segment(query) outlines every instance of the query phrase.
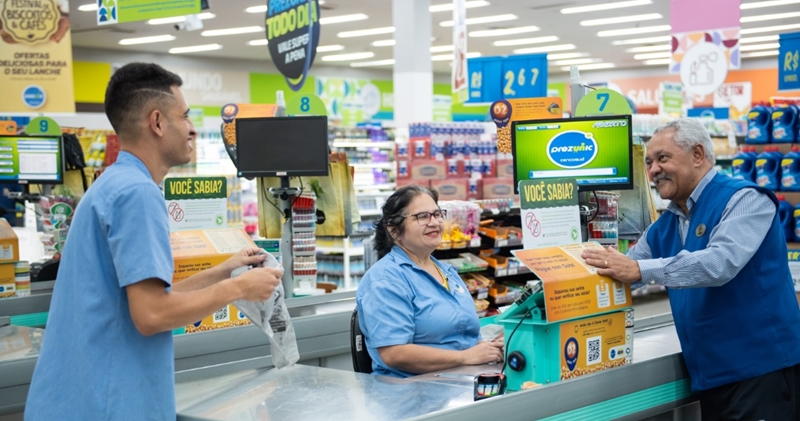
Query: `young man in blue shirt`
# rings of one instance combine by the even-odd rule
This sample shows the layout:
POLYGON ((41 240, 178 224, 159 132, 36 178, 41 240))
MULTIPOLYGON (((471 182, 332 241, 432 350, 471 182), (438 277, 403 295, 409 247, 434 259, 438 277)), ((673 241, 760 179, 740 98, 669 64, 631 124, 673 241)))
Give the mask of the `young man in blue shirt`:
POLYGON ((131 63, 118 70, 110 79, 105 98, 106 113, 120 140, 121 150, 118 159, 89 189, 77 208, 67 240, 55 286, 41 351, 34 373, 25 411, 25 420, 175 420, 173 329, 193 323, 237 299, 256 301, 268 299, 282 274, 276 269, 254 269, 233 279, 229 276, 234 268, 263 261, 256 248, 243 250, 225 262, 172 285, 173 267, 166 206, 159 185, 171 167, 189 162, 197 133, 188 116, 189 109, 180 88, 182 81, 178 76, 154 64, 131 63))
POLYGON ((703 420, 800 420, 800 313, 788 264, 786 240, 776 214, 777 200, 773 193, 750 182, 733 179, 714 170, 715 159, 709 134, 697 119, 679 119, 657 129, 647 147, 646 164, 650 178, 662 198, 671 200, 667 210, 643 235, 627 256, 612 250, 583 252, 587 263, 599 267, 598 273, 633 285, 660 284, 667 288, 676 328, 693 390, 699 393, 703 420))

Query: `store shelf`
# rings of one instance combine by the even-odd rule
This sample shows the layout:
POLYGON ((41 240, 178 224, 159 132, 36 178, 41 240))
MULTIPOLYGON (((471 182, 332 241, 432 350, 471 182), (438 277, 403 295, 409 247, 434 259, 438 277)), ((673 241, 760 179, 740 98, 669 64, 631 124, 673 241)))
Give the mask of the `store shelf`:
MULTIPOLYGON (((318 253, 337 254, 345 254, 345 249, 342 247, 327 247, 317 246, 316 249, 318 253)), ((363 256, 364 252, 363 247, 352 247, 347 250, 347 254, 350 256, 363 256)))
POLYGON ((514 276, 522 274, 530 274, 532 273, 528 267, 524 266, 517 267, 511 267, 507 268, 495 269, 495 273, 494 277, 497 278, 507 277, 514 276))
POLYGON ((371 148, 386 149, 393 150, 395 147, 395 142, 391 142, 387 141, 383 142, 364 142, 342 141, 333 141, 333 148, 345 148, 360 147, 371 148))
POLYGON ((523 238, 500 239, 494 239, 490 237, 484 237, 494 242, 493 247, 511 247, 522 246, 523 242, 523 238))
POLYGON ((353 168, 360 169, 366 168, 369 169, 384 169, 391 170, 395 168, 395 164, 390 162, 381 162, 379 163, 349 163, 353 168))
MULTIPOLYGON (((396 189, 396 183, 387 183, 385 184, 380 184, 358 185, 354 185, 356 190, 379 190, 396 189)), ((394 192, 386 192, 390 194, 394 192)))

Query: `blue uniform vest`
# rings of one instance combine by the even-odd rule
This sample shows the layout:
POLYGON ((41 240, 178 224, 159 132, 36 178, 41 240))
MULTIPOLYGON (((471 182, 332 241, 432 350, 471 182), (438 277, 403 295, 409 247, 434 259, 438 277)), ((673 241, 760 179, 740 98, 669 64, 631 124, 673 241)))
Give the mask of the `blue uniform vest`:
MULTIPOLYGON (((768 233, 755 254, 734 278, 721 287, 709 287, 678 289, 668 289, 672 311, 685 362, 691 377, 692 390, 700 391, 751 378, 800 363, 800 314, 788 265, 785 239, 776 214, 768 233)), ((679 217, 671 212, 665 212, 650 228, 647 239, 654 258, 672 257, 684 249, 691 252, 706 248, 713 228, 720 222, 724 208, 734 193, 743 188, 754 188, 768 195, 777 207, 777 200, 772 192, 745 181, 718 174, 705 188, 691 210, 691 219, 685 242, 681 247, 679 217), (703 223, 706 228, 703 233, 696 228, 703 223)))

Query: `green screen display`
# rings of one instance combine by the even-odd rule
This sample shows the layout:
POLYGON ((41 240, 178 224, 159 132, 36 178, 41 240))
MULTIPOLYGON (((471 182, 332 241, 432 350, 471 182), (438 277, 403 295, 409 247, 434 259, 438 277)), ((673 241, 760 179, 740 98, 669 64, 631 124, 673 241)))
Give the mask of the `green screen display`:
POLYGON ((61 137, 52 136, 0 136, 0 182, 25 184, 29 183, 52 184, 63 184, 63 158, 61 137))
POLYGON ((605 116, 603 117, 521 121, 512 123, 512 146, 514 158, 515 187, 522 180, 533 180, 549 178, 575 178, 580 190, 623 190, 632 188, 631 123, 631 116, 605 116))

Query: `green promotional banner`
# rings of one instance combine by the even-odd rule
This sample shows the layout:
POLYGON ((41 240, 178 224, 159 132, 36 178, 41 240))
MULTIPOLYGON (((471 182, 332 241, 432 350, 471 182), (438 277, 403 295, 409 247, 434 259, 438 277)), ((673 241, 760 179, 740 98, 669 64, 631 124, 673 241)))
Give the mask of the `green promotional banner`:
POLYGON ((222 228, 227 227, 227 177, 188 177, 186 178, 167 178, 164 182, 164 191, 166 204, 169 215, 169 223, 170 231, 177 231, 222 228))
POLYGON ((104 25, 147 20, 151 19, 181 16, 196 14, 201 13, 201 0, 95 0, 98 2, 97 17, 97 25, 104 25))
POLYGON ((519 190, 524 249, 575 244, 581 242, 580 229, 580 218, 578 202, 578 187, 575 179, 569 178, 553 178, 541 180, 524 180, 519 182, 519 190))

